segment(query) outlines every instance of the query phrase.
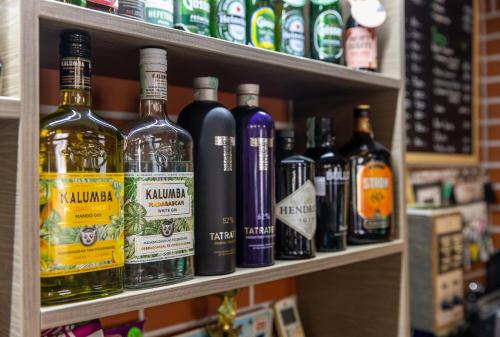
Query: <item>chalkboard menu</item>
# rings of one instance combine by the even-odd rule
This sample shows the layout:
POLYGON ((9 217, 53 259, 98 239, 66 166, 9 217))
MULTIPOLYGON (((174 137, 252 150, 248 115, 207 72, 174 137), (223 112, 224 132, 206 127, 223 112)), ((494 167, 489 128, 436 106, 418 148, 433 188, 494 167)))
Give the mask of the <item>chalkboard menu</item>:
POLYGON ((406 0, 405 18, 406 34, 406 102, 407 148, 409 152, 468 155, 473 154, 473 112, 472 97, 473 75, 472 69, 473 59, 473 15, 472 0, 406 0))

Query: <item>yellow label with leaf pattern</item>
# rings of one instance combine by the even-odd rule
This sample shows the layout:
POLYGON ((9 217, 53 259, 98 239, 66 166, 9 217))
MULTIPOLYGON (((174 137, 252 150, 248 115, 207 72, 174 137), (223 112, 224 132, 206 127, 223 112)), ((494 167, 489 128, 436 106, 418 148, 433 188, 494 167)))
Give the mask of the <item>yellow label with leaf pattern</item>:
POLYGON ((40 173, 40 239, 41 277, 48 277, 61 276, 122 267, 124 263, 123 205, 124 189, 124 173, 40 173))

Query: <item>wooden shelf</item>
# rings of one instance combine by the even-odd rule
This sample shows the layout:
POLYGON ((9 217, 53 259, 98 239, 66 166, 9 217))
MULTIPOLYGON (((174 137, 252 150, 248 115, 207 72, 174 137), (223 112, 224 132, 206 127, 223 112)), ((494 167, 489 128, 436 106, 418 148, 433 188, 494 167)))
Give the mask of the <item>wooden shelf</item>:
POLYGON ((284 261, 279 261, 274 265, 266 268, 246 269, 238 269, 235 273, 227 275, 214 277, 197 277, 190 281, 163 287, 132 291, 126 291, 121 294, 101 299, 62 305, 41 307, 41 325, 42 329, 86 320, 130 311, 139 309, 203 296, 220 292, 225 290, 243 287, 284 278, 296 276, 333 268, 399 253, 403 252, 404 244, 400 239, 391 242, 379 244, 349 247, 346 251, 335 253, 318 253, 316 258, 306 260, 284 261))
POLYGON ((399 90, 402 84, 401 79, 371 72, 352 70, 342 66, 300 57, 269 51, 154 25, 135 20, 49 0, 40 0, 40 25, 41 39, 45 42, 40 45, 41 66, 56 69, 58 65, 58 33, 64 28, 82 28, 92 33, 93 69, 96 73, 138 79, 138 47, 156 45, 167 47, 169 64, 169 80, 176 84, 190 86, 193 77, 203 75, 213 75, 221 78, 221 88, 232 91, 239 81, 255 81, 261 84, 264 95, 297 98, 346 93, 389 90, 399 90))
POLYGON ((0 118, 3 119, 18 119, 20 116, 20 100, 17 98, 13 98, 4 96, 0 96, 0 118))

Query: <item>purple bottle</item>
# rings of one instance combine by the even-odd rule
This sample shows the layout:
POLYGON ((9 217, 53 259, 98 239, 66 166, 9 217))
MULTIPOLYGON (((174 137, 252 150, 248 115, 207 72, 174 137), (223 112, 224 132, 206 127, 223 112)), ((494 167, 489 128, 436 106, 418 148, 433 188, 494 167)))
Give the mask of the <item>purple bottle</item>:
POLYGON ((274 264, 275 217, 274 212, 275 199, 274 140, 274 123, 271 116, 258 106, 259 85, 254 84, 242 84, 237 87, 238 106, 232 112, 236 122, 236 133, 237 189, 237 267, 262 267, 274 264))

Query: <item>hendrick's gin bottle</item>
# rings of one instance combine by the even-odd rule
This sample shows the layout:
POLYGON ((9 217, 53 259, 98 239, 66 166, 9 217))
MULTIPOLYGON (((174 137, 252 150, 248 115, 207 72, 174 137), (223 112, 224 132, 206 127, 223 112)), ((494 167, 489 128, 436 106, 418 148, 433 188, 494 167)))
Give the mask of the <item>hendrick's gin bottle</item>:
POLYGON ((193 136, 195 191, 195 275, 218 275, 234 272, 236 262, 236 183, 235 150, 235 121, 230 111, 217 102, 217 95, 218 79, 211 77, 203 77, 194 79, 194 102, 185 107, 181 112, 177 123, 193 136))
POLYGON ((270 115, 258 106, 259 85, 253 84, 242 84, 237 87, 238 106, 233 111, 237 127, 237 222, 238 226, 237 235, 237 264, 241 267, 259 267, 274 264, 274 238, 275 234, 274 213, 274 123, 270 115))
POLYGON ((370 105, 358 105, 354 111, 354 132, 351 139, 341 151, 348 157, 350 165, 350 188, 348 242, 354 244, 371 243, 385 241, 390 238, 393 221, 393 177, 390 154, 388 150, 380 144, 374 141, 369 118, 370 105))
POLYGON ((277 137, 276 182, 276 259, 298 259, 315 257, 315 245, 313 240, 316 229, 316 205, 315 188, 313 183, 315 166, 313 160, 298 154, 294 151, 294 132, 289 130, 278 132, 277 137))
POLYGON ((346 248, 346 238, 348 214, 347 204, 348 200, 348 190, 349 172, 347 160, 338 151, 334 149, 333 122, 332 118, 313 117, 307 119, 307 148, 306 155, 316 161, 315 183, 316 191, 317 213, 317 219, 316 242, 318 251, 338 251, 346 248))

